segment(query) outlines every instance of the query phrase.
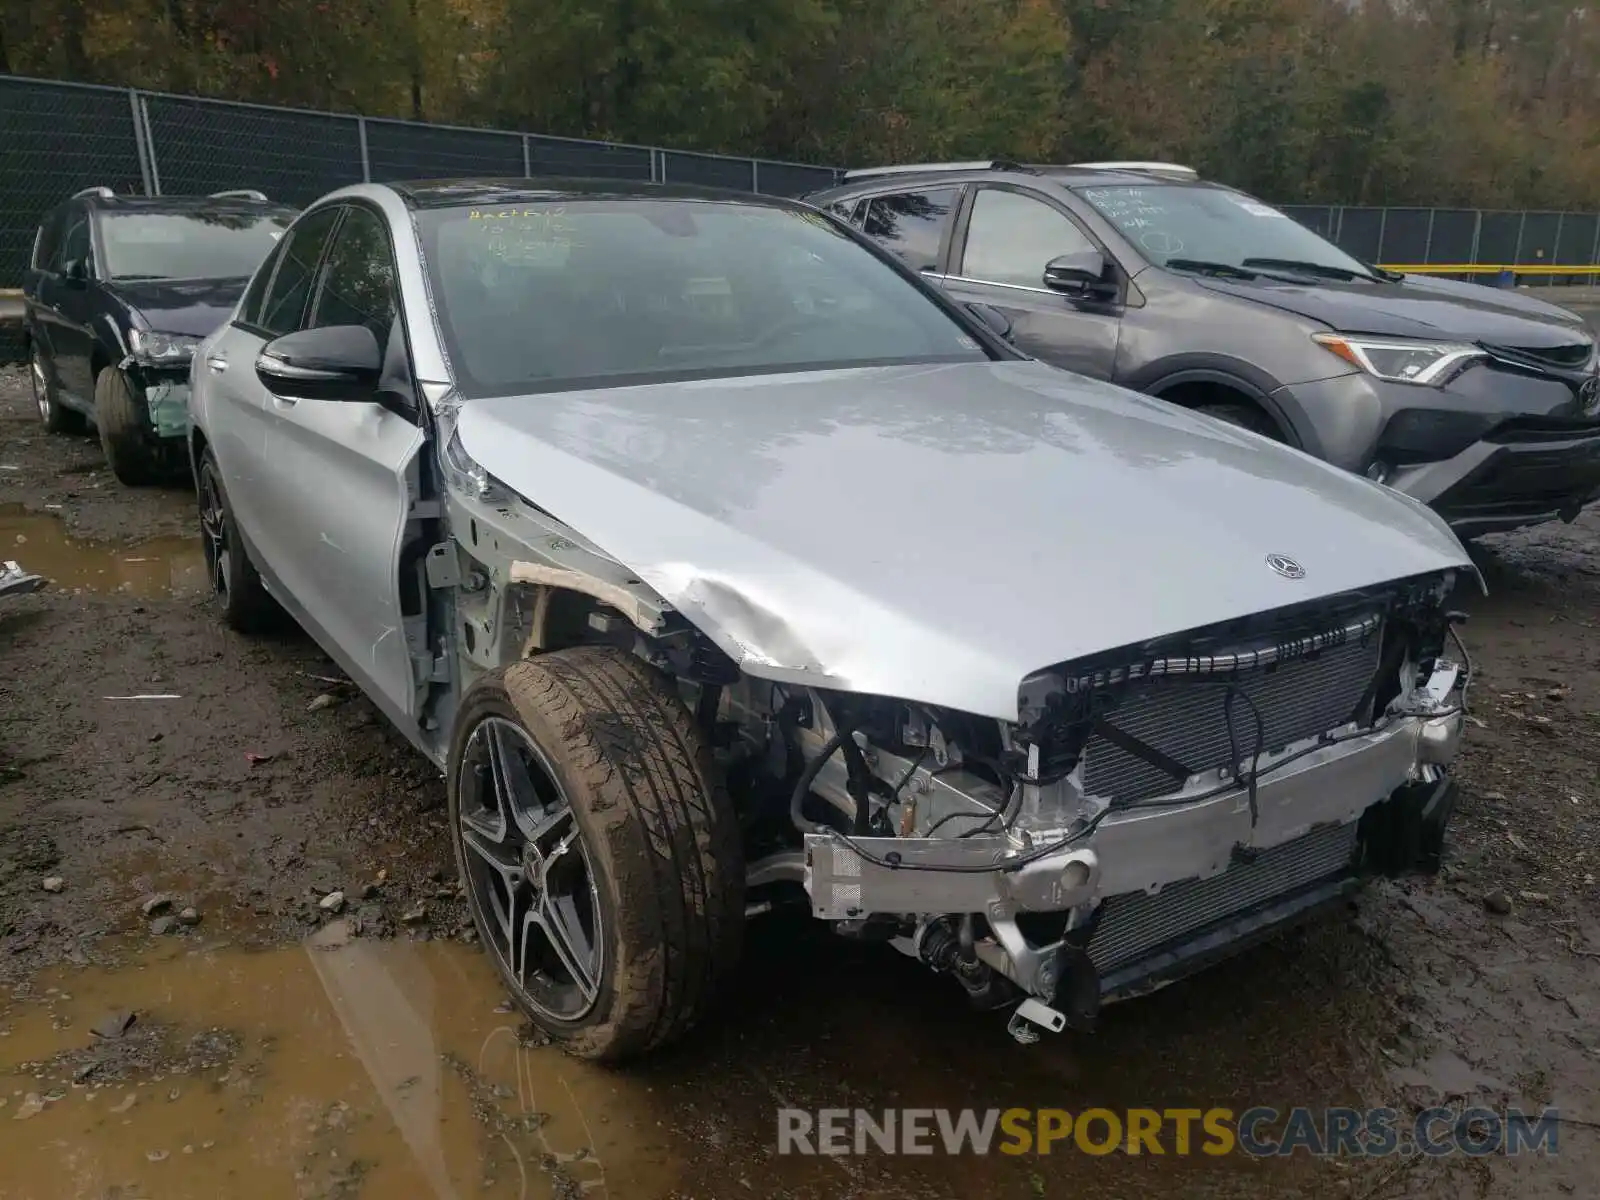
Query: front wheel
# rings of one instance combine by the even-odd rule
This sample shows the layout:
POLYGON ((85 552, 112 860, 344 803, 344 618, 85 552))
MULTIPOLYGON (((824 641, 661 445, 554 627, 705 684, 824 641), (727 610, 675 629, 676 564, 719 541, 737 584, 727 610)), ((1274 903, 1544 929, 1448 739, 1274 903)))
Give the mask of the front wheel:
POLYGON ((1195 411, 1219 421, 1240 427, 1280 442, 1284 440, 1281 432, 1270 417, 1263 411, 1249 403, 1216 403, 1197 406, 1195 411))
POLYGON ((212 452, 208 446, 203 452, 196 480, 203 549, 212 598, 224 623, 234 630, 247 634, 265 632, 275 627, 282 616, 281 609, 266 591, 241 539, 223 487, 220 470, 212 452))
POLYGON ((584 647, 550 653, 488 674, 470 689, 459 711, 448 764, 449 813, 455 852, 477 928, 513 998, 531 1019, 579 1057, 609 1062, 636 1057, 681 1036, 711 1007, 736 967, 742 934, 744 870, 736 818, 707 749, 687 710, 659 674, 629 653, 607 647, 584 647))
POLYGON ((96 381, 95 396, 95 420, 105 458, 115 478, 126 486, 143 486, 156 483, 162 478, 161 461, 153 445, 142 398, 137 394, 124 372, 113 367, 101 369, 96 381))

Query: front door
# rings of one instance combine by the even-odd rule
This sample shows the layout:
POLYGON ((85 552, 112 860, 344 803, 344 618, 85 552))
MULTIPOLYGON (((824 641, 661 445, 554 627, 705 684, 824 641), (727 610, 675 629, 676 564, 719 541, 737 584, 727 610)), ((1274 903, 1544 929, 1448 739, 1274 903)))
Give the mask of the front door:
POLYGON ((1014 344, 1022 352, 1046 362, 1099 379, 1113 378, 1123 307, 1121 295, 1114 299, 1071 297, 1043 286, 1044 265, 1059 255, 1088 249, 1104 253, 1066 212, 1043 198, 993 184, 975 190, 964 225, 951 246, 949 271, 941 279, 946 291, 961 302, 986 304, 1004 313, 1012 323, 1014 344))
POLYGON ((309 307, 318 268, 343 209, 333 205, 307 213, 296 221, 257 271, 232 323, 202 351, 204 360, 193 369, 205 373, 205 428, 217 460, 234 518, 260 565, 282 560, 281 530, 269 507, 265 479, 275 467, 268 448, 268 430, 275 415, 270 396, 255 374, 254 361, 268 340, 301 328, 309 307))
POLYGON ((60 259, 62 266, 49 285, 48 295, 52 314, 50 337, 58 385, 78 402, 77 407, 93 411, 94 381, 91 367, 94 341, 91 323, 94 305, 92 296, 94 268, 89 212, 80 207, 70 215, 63 235, 60 259), (69 278, 70 272, 81 272, 76 279, 69 278))
MULTIPOLYGON (((399 566, 403 535, 410 515, 415 459, 425 440, 420 414, 380 403, 376 388, 370 401, 296 400, 266 392, 270 413, 260 501, 273 529, 269 565, 302 611, 299 615, 361 682, 388 703, 391 712, 415 716, 419 697, 401 604, 399 566)), ((388 362, 392 351, 404 354, 403 335, 399 330, 394 258, 384 218, 375 210, 351 203, 334 235, 320 270, 304 328, 363 324, 375 334, 388 362)))

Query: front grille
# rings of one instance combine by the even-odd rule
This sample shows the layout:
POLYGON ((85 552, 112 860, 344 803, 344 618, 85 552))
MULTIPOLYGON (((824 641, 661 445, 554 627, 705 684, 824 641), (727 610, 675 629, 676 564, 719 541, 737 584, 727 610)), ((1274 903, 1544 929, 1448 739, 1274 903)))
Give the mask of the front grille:
POLYGON ((1550 347, 1521 347, 1484 345, 1489 352, 1514 364, 1538 368, 1552 368, 1558 370, 1577 370, 1587 365, 1594 350, 1594 344, 1586 340, 1563 345, 1550 347))
POLYGON ((1252 862, 1237 862, 1223 872, 1204 880, 1194 879, 1167 886, 1157 894, 1131 893, 1107 899, 1087 951, 1098 972, 1103 976, 1191 933, 1301 888, 1347 872, 1355 852, 1357 821, 1342 825, 1324 827, 1259 854, 1252 862))
MULTIPOLYGON (((1243 694, 1231 703, 1233 730, 1243 767, 1257 751, 1257 712, 1264 730, 1261 753, 1271 753, 1294 741, 1318 735, 1348 722, 1379 665, 1379 636, 1375 633, 1302 659, 1212 679, 1189 677, 1154 679, 1132 686, 1106 723, 1197 773, 1232 764, 1225 700, 1230 687, 1243 694)), ((1089 739, 1084 752, 1085 788, 1089 794, 1124 803, 1172 792, 1180 785, 1169 772, 1097 734, 1089 739)))

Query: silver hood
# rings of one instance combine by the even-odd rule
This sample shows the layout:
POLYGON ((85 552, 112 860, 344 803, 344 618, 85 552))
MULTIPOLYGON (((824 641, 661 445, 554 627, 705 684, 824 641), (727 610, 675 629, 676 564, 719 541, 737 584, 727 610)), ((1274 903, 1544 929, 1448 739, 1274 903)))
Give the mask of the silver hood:
POLYGON ((1389 580, 1471 565, 1464 549, 1440 519, 1414 501, 1293 450, 1150 398, 1028 361, 865 368, 472 400, 462 407, 457 428, 463 447, 485 470, 613 555, 755 675, 904 698, 1014 721, 1023 677, 1054 663, 1389 580), (1304 578, 1288 579, 1266 565, 1275 553, 1303 564, 1304 578))

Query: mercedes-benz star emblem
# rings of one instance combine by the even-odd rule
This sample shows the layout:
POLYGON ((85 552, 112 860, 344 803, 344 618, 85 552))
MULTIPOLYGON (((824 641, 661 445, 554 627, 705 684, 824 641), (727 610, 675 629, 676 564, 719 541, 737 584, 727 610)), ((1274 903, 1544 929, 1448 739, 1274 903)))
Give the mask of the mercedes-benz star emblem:
POLYGON ((1591 377, 1584 382, 1579 392, 1579 399, 1582 412, 1586 415, 1593 416, 1600 410, 1600 374, 1591 377))
POLYGON ((1287 579, 1297 580, 1305 577, 1306 573, 1305 569, 1298 561, 1285 555, 1274 553, 1266 556, 1266 562, 1270 569, 1287 579))

